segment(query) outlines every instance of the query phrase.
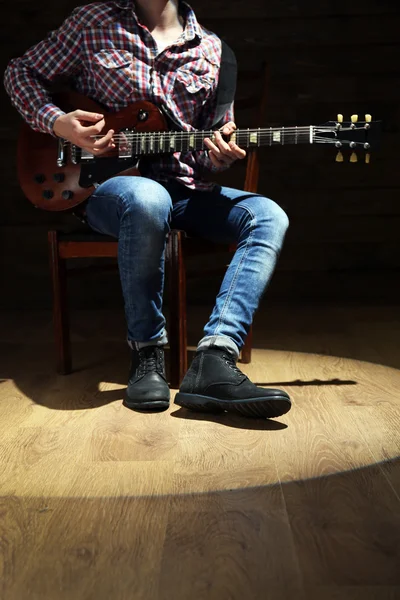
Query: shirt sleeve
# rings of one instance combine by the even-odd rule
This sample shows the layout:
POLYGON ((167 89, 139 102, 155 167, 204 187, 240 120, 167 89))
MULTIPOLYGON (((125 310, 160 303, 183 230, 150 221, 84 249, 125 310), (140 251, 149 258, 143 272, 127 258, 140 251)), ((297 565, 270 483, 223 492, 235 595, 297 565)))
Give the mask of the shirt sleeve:
POLYGON ((11 99, 12 105, 16 108, 23 118, 34 130, 46 133, 53 133, 53 126, 56 119, 66 113, 53 104, 49 91, 49 86, 58 76, 69 76, 79 71, 81 63, 80 51, 81 43, 81 30, 77 16, 77 8, 58 30, 50 32, 46 39, 29 49, 23 56, 10 60, 4 75, 4 86, 11 99))

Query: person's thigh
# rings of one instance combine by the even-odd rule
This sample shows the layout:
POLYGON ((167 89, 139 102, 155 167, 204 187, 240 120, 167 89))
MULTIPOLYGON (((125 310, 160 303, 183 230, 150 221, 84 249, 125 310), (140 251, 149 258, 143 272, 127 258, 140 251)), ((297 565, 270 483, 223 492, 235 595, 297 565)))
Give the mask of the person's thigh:
POLYGON ((100 185, 88 200, 86 207, 86 217, 90 226, 98 232, 118 238, 119 236, 122 215, 128 211, 139 219, 151 219, 162 222, 169 218, 172 204, 170 195, 162 185, 149 178, 136 176, 117 176, 109 179, 100 185))
POLYGON ((263 221, 272 225, 272 229, 283 227, 287 227, 287 218, 284 212, 274 201, 259 194, 227 187, 216 186, 212 192, 194 192, 188 189, 186 194, 180 193, 177 199, 172 190, 171 194, 174 201, 173 207, 171 227, 185 230, 190 235, 200 236, 211 241, 223 243, 237 243, 243 231, 248 225, 263 221))

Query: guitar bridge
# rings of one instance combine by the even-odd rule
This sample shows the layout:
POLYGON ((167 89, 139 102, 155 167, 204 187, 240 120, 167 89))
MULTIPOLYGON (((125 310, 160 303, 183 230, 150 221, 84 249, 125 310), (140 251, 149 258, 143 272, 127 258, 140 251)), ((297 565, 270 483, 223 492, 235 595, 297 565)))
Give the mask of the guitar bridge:
POLYGON ((66 151, 67 141, 63 138, 59 138, 58 140, 57 157, 57 166, 60 167, 64 167, 66 164, 66 151))

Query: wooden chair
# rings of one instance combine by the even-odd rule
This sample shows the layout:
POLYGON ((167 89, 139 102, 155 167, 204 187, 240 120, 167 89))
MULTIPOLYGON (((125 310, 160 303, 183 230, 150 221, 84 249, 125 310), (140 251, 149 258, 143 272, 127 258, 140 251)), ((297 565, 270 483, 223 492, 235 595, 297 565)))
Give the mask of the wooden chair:
MULTIPOLYGON (((72 370, 72 361, 69 326, 69 314, 67 298, 67 260, 86 258, 116 258, 118 244, 114 238, 96 233, 92 231, 68 234, 51 229, 48 233, 49 254, 53 296, 53 316, 57 369, 60 374, 69 374, 72 370)), ((222 245, 214 244, 199 239, 187 238, 184 232, 179 230, 173 230, 168 234, 166 252, 166 273, 169 286, 169 313, 170 381, 171 387, 178 388, 187 368, 186 288, 185 253, 200 253, 221 250, 222 245)), ((248 154, 244 191, 257 192, 259 172, 259 162, 257 150, 251 150, 248 154)), ((258 123, 262 122, 266 109, 268 69, 263 65, 263 87, 259 104, 258 123)), ((241 353, 241 361, 248 364, 251 360, 252 330, 251 329, 241 353)), ((247 99, 242 104, 243 108, 253 99, 247 99)), ((235 247, 231 246, 229 251, 234 251, 235 247)))

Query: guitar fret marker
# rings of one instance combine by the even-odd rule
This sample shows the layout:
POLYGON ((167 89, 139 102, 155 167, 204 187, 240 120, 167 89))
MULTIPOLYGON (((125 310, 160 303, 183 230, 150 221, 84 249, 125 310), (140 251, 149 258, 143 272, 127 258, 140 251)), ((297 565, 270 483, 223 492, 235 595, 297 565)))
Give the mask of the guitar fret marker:
POLYGON ((281 132, 279 131, 273 131, 272 136, 272 141, 280 143, 281 141, 281 132))
POLYGON ((250 140, 249 140, 251 144, 258 144, 258 133, 256 132, 250 134, 250 140))

